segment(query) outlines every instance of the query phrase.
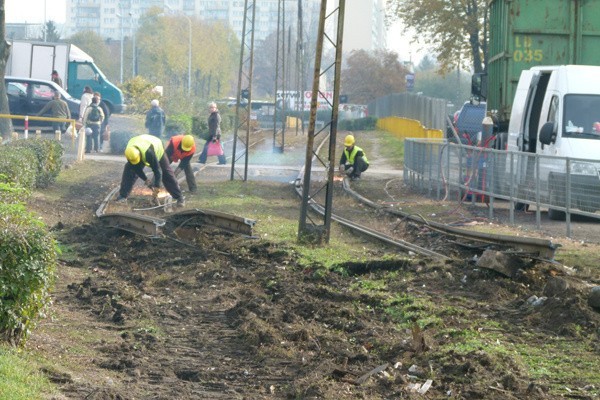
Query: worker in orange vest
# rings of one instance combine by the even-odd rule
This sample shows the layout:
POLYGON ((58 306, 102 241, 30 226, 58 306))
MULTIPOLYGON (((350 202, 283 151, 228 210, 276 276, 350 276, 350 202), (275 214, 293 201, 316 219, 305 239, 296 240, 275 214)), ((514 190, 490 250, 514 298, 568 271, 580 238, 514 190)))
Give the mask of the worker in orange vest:
POLYGON ((189 192, 193 193, 197 192, 197 187, 194 174, 190 162, 195 153, 196 149, 194 138, 192 135, 177 135, 171 137, 166 147, 165 151, 170 163, 179 161, 179 165, 175 171, 175 176, 182 170, 185 172, 186 180, 189 192))

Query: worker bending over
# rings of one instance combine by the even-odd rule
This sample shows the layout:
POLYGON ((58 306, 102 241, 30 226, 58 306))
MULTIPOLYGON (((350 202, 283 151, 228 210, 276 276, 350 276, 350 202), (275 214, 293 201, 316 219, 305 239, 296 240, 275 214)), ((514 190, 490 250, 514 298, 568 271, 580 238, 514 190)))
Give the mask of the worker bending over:
POLYGON ((340 173, 346 174, 351 180, 355 180, 360 179, 361 173, 368 169, 369 165, 366 155, 362 149, 355 145, 355 139, 353 135, 346 135, 344 142, 344 150, 341 157, 339 169, 340 173))
POLYGON ((170 163, 179 162, 179 164, 175 172, 175 176, 177 176, 179 171, 183 170, 185 174, 188 189, 191 193, 195 193, 197 191, 197 187, 193 171, 190 163, 195 153, 196 149, 194 138, 192 135, 177 135, 171 137, 165 150, 167 156, 170 163))
POLYGON ((155 198, 160 188, 161 181, 173 199, 177 201, 177 207, 184 207, 185 201, 168 159, 165 153, 161 139, 155 136, 147 134, 143 134, 130 139, 125 150, 125 156, 127 160, 123 172, 119 195, 116 202, 125 202, 131 191, 135 182, 138 177, 144 181, 146 185, 152 189, 155 198), (144 171, 145 166, 150 167, 154 175, 154 180, 148 179, 144 171))

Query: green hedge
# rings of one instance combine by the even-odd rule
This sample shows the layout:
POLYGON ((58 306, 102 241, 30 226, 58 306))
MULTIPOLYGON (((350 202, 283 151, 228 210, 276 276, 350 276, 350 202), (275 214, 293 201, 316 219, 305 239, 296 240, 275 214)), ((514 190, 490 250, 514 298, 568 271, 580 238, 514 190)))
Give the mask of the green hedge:
POLYGON ((343 120, 338 123, 338 127, 340 130, 357 131, 362 131, 373 130, 376 128, 377 118, 373 117, 366 117, 364 118, 355 119, 347 120, 343 120))
POLYGON ((0 339, 13 344, 24 343, 38 319, 44 316, 44 311, 50 303, 49 292, 53 282, 56 265, 56 257, 58 249, 54 240, 36 216, 28 212, 20 199, 24 197, 26 191, 13 183, 7 183, 8 177, 0 175, 0 339))
POLYGON ((111 153, 116 154, 123 154, 127 145, 128 141, 133 137, 138 135, 138 133, 127 131, 112 131, 110 138, 110 143, 111 153))
POLYGON ((33 152, 33 159, 36 169, 35 186, 39 188, 44 188, 49 186, 56 181, 62 167, 62 158, 64 150, 60 142, 50 139, 35 138, 37 139, 19 140, 13 141, 8 144, 8 148, 19 154, 24 154, 23 151, 27 151, 27 157, 24 157, 26 162, 30 163, 32 160, 30 153, 25 149, 31 149, 33 152), (16 152, 13 148, 17 148, 16 152))
POLYGON ((37 158, 33 149, 24 147, 16 151, 14 147, 7 145, 2 145, 0 148, 0 174, 5 175, 5 181, 11 182, 23 188, 29 189, 33 189, 36 183, 38 167, 37 166, 37 158))
POLYGON ((173 136, 181 134, 188 134, 192 132, 192 117, 184 114, 180 114, 178 115, 168 116, 165 126, 165 135, 167 139, 173 136))

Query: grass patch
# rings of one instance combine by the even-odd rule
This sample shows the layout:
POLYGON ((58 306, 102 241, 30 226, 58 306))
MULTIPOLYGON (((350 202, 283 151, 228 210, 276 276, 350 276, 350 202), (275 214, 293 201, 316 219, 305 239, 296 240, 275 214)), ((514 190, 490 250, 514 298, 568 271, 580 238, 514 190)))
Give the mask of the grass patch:
POLYGON ((0 398, 4 400, 27 400, 44 398, 48 395, 54 393, 51 385, 44 375, 35 369, 35 365, 26 354, 4 346, 0 346, 0 398))
POLYGON ((385 314, 389 316, 392 322, 396 323, 399 328, 410 328, 413 323, 417 323, 421 329, 442 325, 443 320, 438 316, 438 311, 436 305, 424 297, 417 297, 406 294, 395 294, 385 301, 383 305, 385 314))

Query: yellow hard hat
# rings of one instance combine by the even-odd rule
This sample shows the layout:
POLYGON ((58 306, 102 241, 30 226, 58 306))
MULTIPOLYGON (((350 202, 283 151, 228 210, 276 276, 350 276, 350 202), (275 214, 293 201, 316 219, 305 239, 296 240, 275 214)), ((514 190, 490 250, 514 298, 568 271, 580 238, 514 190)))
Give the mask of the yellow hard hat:
POLYGON ((353 135, 347 135, 345 138, 344 142, 344 146, 350 146, 354 145, 355 141, 355 139, 353 135))
POLYGON ((125 149, 125 156, 128 161, 129 162, 133 165, 135 165, 139 163, 141 159, 141 155, 139 149, 135 148, 137 147, 130 146, 125 149))
POLYGON ((187 152, 187 151, 191 150, 194 145, 194 139, 192 135, 185 135, 182 140, 181 145, 182 150, 187 152))

